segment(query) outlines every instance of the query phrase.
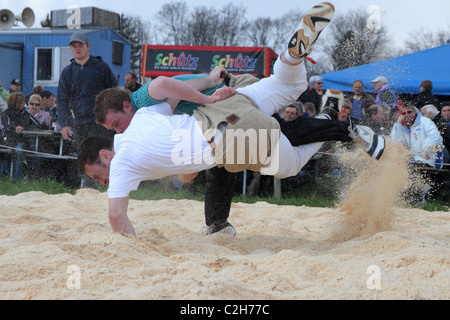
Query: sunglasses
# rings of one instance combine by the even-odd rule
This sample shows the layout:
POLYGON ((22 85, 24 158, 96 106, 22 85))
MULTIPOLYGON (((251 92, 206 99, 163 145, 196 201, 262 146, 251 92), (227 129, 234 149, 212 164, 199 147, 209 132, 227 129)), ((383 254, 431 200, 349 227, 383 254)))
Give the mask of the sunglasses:
POLYGON ((412 111, 405 111, 401 113, 402 115, 411 114, 414 112, 412 111))
POLYGON ((28 103, 32 106, 40 106, 40 104, 38 103, 28 103))
POLYGON ((315 84, 319 84, 319 85, 324 83, 322 82, 318 82, 315 84))

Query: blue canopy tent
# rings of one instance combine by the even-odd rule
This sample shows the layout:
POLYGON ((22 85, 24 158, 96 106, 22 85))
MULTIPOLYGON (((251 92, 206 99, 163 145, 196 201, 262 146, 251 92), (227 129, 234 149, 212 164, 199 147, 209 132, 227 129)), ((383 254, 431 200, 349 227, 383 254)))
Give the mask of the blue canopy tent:
POLYGON ((433 84, 433 94, 440 96, 450 96, 450 44, 446 44, 441 46, 394 58, 333 72, 320 75, 324 80, 324 88, 329 89, 335 89, 347 92, 352 92, 352 85, 353 81, 358 79, 362 81, 365 87, 365 92, 374 92, 373 87, 370 81, 374 79, 378 76, 384 76, 388 79, 390 87, 397 93, 406 94, 418 94, 420 83, 424 80, 431 80, 433 84))

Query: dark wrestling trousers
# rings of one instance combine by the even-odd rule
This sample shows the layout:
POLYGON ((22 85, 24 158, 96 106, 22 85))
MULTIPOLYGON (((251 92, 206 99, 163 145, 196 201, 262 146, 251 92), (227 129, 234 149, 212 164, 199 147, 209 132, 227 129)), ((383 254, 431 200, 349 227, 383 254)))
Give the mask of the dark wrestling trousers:
MULTIPOLYGON (((293 121, 287 122, 280 118, 278 114, 272 116, 277 119, 280 125, 281 131, 288 139, 293 146, 297 146, 315 142, 330 141, 337 141, 348 142, 353 140, 349 136, 349 122, 336 121, 306 117, 299 117, 293 121)), ((222 224, 227 221, 230 212, 236 177, 236 173, 228 172, 223 168, 216 167, 209 169, 206 173, 205 196, 205 218, 207 226, 222 224)))

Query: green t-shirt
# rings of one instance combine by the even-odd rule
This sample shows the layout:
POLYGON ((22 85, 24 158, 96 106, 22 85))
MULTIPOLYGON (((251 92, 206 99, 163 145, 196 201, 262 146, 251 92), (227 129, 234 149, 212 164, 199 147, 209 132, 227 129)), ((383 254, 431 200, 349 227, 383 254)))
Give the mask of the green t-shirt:
MULTIPOLYGON (((147 90, 147 89, 150 82, 140 88, 131 95, 131 103, 133 107, 136 111, 143 107, 148 107, 166 101, 164 100, 156 100, 150 97, 147 90)), ((177 106, 173 114, 192 114, 195 109, 200 105, 198 104, 182 100, 177 106)), ((182 81, 186 81, 186 80, 203 78, 209 76, 206 74, 188 74, 172 77, 182 81)), ((213 93, 224 85, 224 82, 219 86, 202 91, 203 94, 208 95, 212 95, 213 93)))

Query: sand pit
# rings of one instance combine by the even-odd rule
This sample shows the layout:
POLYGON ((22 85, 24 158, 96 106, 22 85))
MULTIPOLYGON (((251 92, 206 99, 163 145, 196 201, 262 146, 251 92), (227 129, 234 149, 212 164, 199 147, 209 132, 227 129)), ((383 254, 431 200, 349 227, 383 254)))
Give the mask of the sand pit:
POLYGON ((111 231, 107 217, 107 194, 92 190, 79 190, 76 195, 49 195, 39 192, 31 192, 13 196, 0 196, 0 299, 155 299, 162 300, 185 299, 262 299, 281 300, 304 299, 450 299, 450 212, 430 212, 397 206, 397 193, 408 185, 408 172, 402 164, 404 153, 389 145, 389 153, 375 164, 362 161, 351 172, 355 175, 345 191, 345 195, 337 209, 273 205, 262 202, 254 204, 233 203, 230 218, 238 233, 236 237, 217 234, 205 237, 198 232, 204 224, 203 202, 188 200, 130 201, 128 213, 139 238, 125 237, 111 231))
POLYGON ((332 239, 345 214, 337 209, 269 205, 262 202, 254 204, 233 204, 231 215, 238 232, 236 237, 221 235, 203 236, 198 232, 203 223, 203 203, 189 200, 131 201, 129 214, 138 235, 138 240, 112 233, 106 215, 106 194, 90 190, 81 190, 75 195, 48 195, 38 192, 26 193, 11 197, 0 195, 0 298, 5 299, 450 299, 450 214, 446 212, 427 212, 416 209, 394 209, 390 230, 359 236, 346 240, 332 239))

